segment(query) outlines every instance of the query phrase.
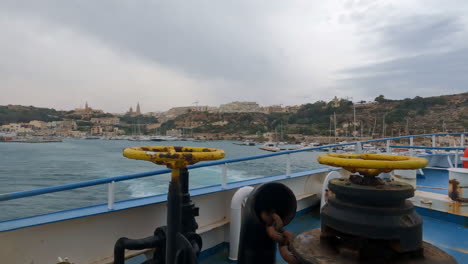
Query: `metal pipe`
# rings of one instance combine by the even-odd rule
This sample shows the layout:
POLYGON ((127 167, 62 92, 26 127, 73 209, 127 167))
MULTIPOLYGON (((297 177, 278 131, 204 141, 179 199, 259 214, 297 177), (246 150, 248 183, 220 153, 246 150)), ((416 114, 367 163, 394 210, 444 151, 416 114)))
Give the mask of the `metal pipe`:
POLYGON ((182 194, 180 182, 180 168, 173 168, 171 175, 171 181, 169 185, 169 190, 167 202, 167 223, 166 246, 166 264, 176 264, 177 242, 177 234, 181 232, 181 222, 182 194))
POLYGON ((389 147, 394 148, 400 148, 417 149, 428 149, 445 150, 463 150, 466 148, 458 147, 437 147, 419 146, 415 146, 397 145, 392 145, 389 147))
POLYGON ((362 143, 358 141, 357 143, 356 141, 355 152, 357 154, 362 154, 363 152, 363 150, 362 143))
POLYGON ((223 189, 227 188, 227 163, 224 163, 222 166, 222 180, 221 185, 223 189))
POLYGON ((113 181, 110 183, 108 183, 108 208, 109 210, 113 210, 114 209, 115 193, 115 182, 113 181))
POLYGON ((114 246, 114 264, 125 264, 125 249, 134 250, 140 250, 150 248, 159 248, 164 246, 164 240, 165 240, 164 236, 158 236, 151 236, 141 239, 131 239, 124 237, 118 239, 114 246))
MULTIPOLYGON (((412 137, 409 138, 410 142, 410 146, 413 147, 414 145, 414 138, 412 137)), ((414 154, 414 152, 412 148, 410 148, 409 151, 410 156, 413 156, 414 154)))
POLYGON ((287 154, 286 165, 286 174, 289 178, 291 175, 291 154, 287 154))

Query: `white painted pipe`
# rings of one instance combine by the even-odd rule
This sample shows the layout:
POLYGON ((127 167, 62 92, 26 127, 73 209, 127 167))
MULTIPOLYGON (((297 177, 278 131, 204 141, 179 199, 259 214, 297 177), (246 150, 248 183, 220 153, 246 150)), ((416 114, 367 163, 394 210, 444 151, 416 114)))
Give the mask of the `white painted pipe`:
POLYGON ((333 179, 342 178, 342 175, 339 173, 335 171, 333 171, 329 173, 328 174, 325 178, 324 183, 323 181, 322 192, 320 209, 322 209, 324 205, 325 205, 328 198, 327 196, 328 192, 328 185, 329 181, 333 179))
POLYGON ((229 241, 230 245, 229 255, 229 259, 236 261, 238 256, 239 243, 240 237, 241 223, 242 209, 242 205, 244 201, 248 196, 254 188, 250 186, 246 186, 237 190, 233 196, 231 202, 230 230, 230 237, 229 241))

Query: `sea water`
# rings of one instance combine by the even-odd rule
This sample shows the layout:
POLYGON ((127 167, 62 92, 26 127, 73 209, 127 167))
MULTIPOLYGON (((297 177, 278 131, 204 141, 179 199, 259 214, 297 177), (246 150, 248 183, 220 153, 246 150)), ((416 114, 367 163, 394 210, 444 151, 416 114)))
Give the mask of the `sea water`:
MULTIPOLYGON (((235 145, 233 141, 205 141, 201 142, 191 141, 140 142, 121 140, 99 140, 67 139, 59 143, 0 143, 0 194, 34 189, 108 177, 156 170, 166 168, 146 161, 131 160, 122 156, 122 150, 127 147, 156 145, 193 146, 199 146, 225 149, 226 155, 225 159, 229 159, 268 153, 255 146, 247 146, 235 145)), ((0 221, 4 220, 37 215, 69 209, 107 203, 107 184, 7 201, 0 201, 0 221)), ((279 156, 236 163, 228 164, 228 182, 282 174, 286 172, 286 155, 279 156)), ((167 193, 168 184, 170 179, 169 173, 116 183, 115 197, 116 201, 167 193)), ((190 189, 214 185, 221 183, 221 165, 190 170, 190 189)), ((319 167, 316 161, 318 153, 313 152, 291 154, 291 171, 300 171, 319 167)))

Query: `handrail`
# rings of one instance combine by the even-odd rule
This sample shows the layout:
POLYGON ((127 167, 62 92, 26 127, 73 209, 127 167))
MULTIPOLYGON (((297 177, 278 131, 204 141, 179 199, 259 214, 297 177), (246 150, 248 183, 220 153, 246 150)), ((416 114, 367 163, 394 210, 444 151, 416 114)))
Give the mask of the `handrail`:
POLYGON ((462 133, 435 133, 427 134, 413 135, 401 136, 389 138, 374 139, 372 140, 361 141, 361 143, 369 143, 383 141, 389 140, 393 140, 418 137, 435 136, 455 135, 468 135, 468 132, 464 132, 462 133))
POLYGON ((415 146, 397 145, 390 145, 391 148, 399 148, 416 149, 427 149, 444 150, 465 150, 465 147, 437 147, 419 146, 415 146))
MULTIPOLYGON (((170 172, 169 168, 147 172, 110 177, 99 179, 67 184, 47 187, 30 190, 22 191, 0 194, 0 201, 5 201, 51 193, 99 185, 115 182, 141 178, 168 173, 170 172)), ((388 138, 384 138, 372 140, 360 141, 338 144, 332 144, 315 147, 305 148, 293 150, 282 151, 271 153, 253 156, 232 159, 207 162, 200 163, 188 166, 189 169, 200 168, 232 163, 265 158, 283 155, 329 148, 351 145, 356 145, 358 142, 363 143, 368 143, 407 138, 429 136, 460 135, 468 135, 468 131, 463 133, 439 133, 416 135, 404 136, 388 138)), ((410 146, 404 146, 407 148, 410 146)))

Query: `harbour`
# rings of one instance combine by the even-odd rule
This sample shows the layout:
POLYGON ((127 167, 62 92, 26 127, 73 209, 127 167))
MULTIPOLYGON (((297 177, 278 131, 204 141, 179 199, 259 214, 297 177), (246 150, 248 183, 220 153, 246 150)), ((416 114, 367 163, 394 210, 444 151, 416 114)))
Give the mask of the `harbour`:
MULTIPOLYGON (((355 145, 355 151, 359 152, 364 142, 351 142, 342 144, 321 146, 303 149, 264 154, 248 157, 242 156, 224 161, 215 161, 189 166, 191 177, 190 191, 194 203, 199 205, 204 213, 198 220, 200 224, 198 231, 204 241, 207 250, 202 252, 201 263, 217 257, 217 263, 224 263, 227 257, 224 252, 229 244, 224 244, 224 239, 214 239, 213 236, 223 236, 233 220, 228 217, 229 199, 220 199, 228 192, 228 197, 232 196, 236 190, 245 186, 259 186, 273 181, 284 183, 297 193, 298 216, 307 215, 309 220, 315 221, 309 213, 323 200, 323 191, 321 191, 324 179, 337 172, 337 177, 346 177, 347 173, 338 168, 318 166, 314 168, 313 162, 321 152, 310 152, 317 149, 355 145), (261 164, 252 165, 256 161, 269 160, 261 166, 270 170, 264 174, 277 176, 265 176, 231 179, 227 176, 237 173, 234 164, 247 162, 249 168, 255 168, 261 164), (200 186, 197 182, 197 169, 221 166, 215 171, 216 176, 210 181, 200 186), (277 170, 271 167, 274 163, 278 166, 277 170), (292 169, 296 166, 303 166, 302 169, 292 169), (296 162, 301 159, 306 165, 296 162)), ((163 169, 67 184, 55 187, 12 193, 3 196, 4 204, 22 197, 26 197, 69 190, 73 191, 83 188, 90 189, 106 183, 110 186, 107 193, 100 191, 106 203, 10 220, 0 222, 1 230, 0 235, 15 234, 18 230, 36 228, 40 232, 42 225, 57 226, 80 225, 86 230, 92 230, 100 225, 87 225, 87 219, 92 216, 98 221, 104 221, 113 226, 125 224, 125 219, 139 222, 148 217, 143 227, 130 232, 138 237, 150 232, 151 226, 164 221, 164 206, 166 194, 147 194, 139 198, 132 198, 125 200, 116 199, 118 191, 126 181, 156 175, 157 179, 171 170, 163 169), (131 215, 139 219, 130 220, 131 215), (122 180, 118 187, 113 186, 122 180)), ((435 230, 430 217, 435 217, 449 221, 446 231, 454 233, 457 228, 463 228, 468 213, 464 207, 453 207, 459 203, 447 197, 447 178, 440 178, 441 173, 450 173, 450 167, 460 166, 461 147, 450 147, 456 151, 452 154, 426 154, 422 156, 428 159, 428 167, 417 173, 403 174, 394 174, 403 176, 396 178, 416 187, 415 197, 411 199, 418 211, 429 225, 425 238, 434 237, 431 242, 449 252, 462 264, 467 257, 463 250, 467 246, 462 243, 443 243, 434 233, 437 228, 446 228, 439 224, 435 230), (434 179, 433 174, 439 175, 434 179)), ((86 260, 67 249, 67 259, 83 262, 100 263, 112 263, 112 256, 102 257, 104 247, 95 252, 90 248, 85 251, 91 254, 86 260)), ((152 251, 128 252, 129 263, 142 263, 152 251)), ((371 142, 385 142, 388 148, 392 149, 391 141, 402 140, 394 137, 393 139, 376 139, 371 142)), ((221 141, 212 143, 252 150, 256 149, 221 141)), ((122 235, 111 231, 104 240, 111 241, 122 235)), ((438 136, 436 135, 416 135, 405 139, 415 142, 410 138, 438 136)), ((432 148, 430 147, 412 146, 416 148, 432 148)), ((279 263, 285 263, 278 259, 279 263)), ((202 175, 208 171, 203 171, 202 175)))
POLYGON ((468 264, 468 77, 467 71, 468 2, 432 0, 389 1, 345 0, 317 1, 74 1, 5 1, 0 1, 0 171, 0 264, 468 264))

